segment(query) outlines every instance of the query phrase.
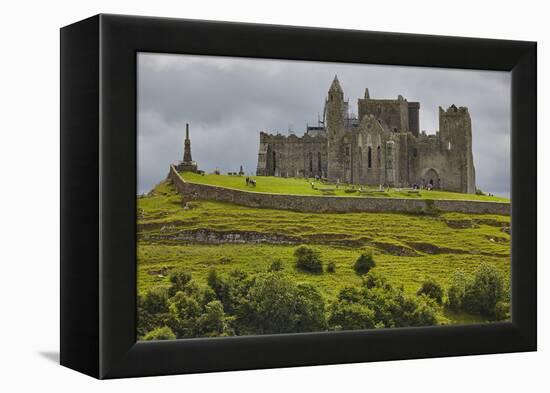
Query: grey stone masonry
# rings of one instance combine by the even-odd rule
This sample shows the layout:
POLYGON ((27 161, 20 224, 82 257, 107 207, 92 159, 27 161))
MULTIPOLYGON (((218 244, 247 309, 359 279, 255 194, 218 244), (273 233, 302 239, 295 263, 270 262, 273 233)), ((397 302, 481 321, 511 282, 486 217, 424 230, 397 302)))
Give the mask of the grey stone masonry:
POLYGON ((325 99, 323 116, 314 127, 307 126, 304 136, 260 133, 257 170, 257 176, 308 177, 318 176, 336 182, 364 185, 404 187, 414 186, 468 193, 476 193, 474 162, 472 152, 472 125, 468 108, 452 105, 446 110, 439 108, 439 130, 434 134, 428 135, 420 130, 419 117, 420 103, 407 100, 400 95, 395 99, 376 99, 371 97, 367 88, 363 97, 357 101, 357 117, 349 112, 349 102, 345 99, 343 90, 337 77, 335 77, 325 99))
POLYGON ((287 210, 302 212, 333 213, 372 212, 419 213, 436 211, 470 213, 482 213, 504 215, 510 215, 510 203, 477 201, 449 200, 435 200, 364 197, 314 196, 262 193, 245 191, 209 185, 189 183, 184 180, 175 167, 171 165, 168 178, 185 200, 210 200, 235 204, 248 207, 287 210))

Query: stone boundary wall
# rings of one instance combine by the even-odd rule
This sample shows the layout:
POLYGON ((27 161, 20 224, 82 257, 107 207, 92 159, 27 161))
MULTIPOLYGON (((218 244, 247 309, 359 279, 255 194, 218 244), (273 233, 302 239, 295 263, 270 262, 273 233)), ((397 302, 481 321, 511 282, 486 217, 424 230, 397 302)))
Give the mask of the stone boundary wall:
POLYGON ((209 185, 188 183, 182 178, 172 165, 168 176, 180 194, 190 199, 215 200, 249 207, 288 210, 303 212, 323 212, 338 213, 361 212, 387 212, 414 213, 429 212, 435 210, 446 212, 477 213, 482 213, 504 215, 510 215, 510 203, 498 202, 447 200, 435 200, 387 198, 354 197, 332 196, 314 196, 262 193, 245 191, 209 185))

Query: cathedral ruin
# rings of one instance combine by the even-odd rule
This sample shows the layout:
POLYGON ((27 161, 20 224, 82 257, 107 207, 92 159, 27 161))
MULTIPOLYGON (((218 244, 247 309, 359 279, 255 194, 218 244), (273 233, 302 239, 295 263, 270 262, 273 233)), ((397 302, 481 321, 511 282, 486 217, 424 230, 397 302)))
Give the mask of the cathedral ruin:
POLYGON ((419 122, 420 103, 408 101, 401 96, 396 99, 372 99, 367 88, 363 98, 358 100, 358 116, 349 115, 349 103, 344 98, 344 93, 336 76, 328 92, 322 118, 316 126, 307 126, 304 136, 261 133, 258 157, 257 176, 320 177, 332 182, 377 186, 410 187, 414 185, 465 193, 476 193, 475 170, 473 161, 471 119, 467 108, 452 105, 446 110, 439 108, 439 130, 433 136, 420 131, 419 122))

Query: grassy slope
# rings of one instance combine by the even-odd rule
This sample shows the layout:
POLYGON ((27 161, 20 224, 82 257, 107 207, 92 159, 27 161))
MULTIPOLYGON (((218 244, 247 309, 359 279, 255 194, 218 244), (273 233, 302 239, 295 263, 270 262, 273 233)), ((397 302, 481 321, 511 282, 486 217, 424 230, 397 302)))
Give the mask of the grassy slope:
MULTIPOLYGON (((360 280, 352 268, 352 263, 362 251, 370 250, 374 252, 378 270, 395 284, 403 285, 407 292, 413 294, 426 277, 433 277, 446 286, 453 271, 460 268, 471 273, 482 261, 493 263, 509 276, 509 264, 510 236, 501 229, 509 224, 509 217, 494 215, 472 215, 450 213, 434 216, 364 213, 334 214, 316 214, 249 208, 208 201, 193 202, 190 209, 182 210, 180 198, 169 185, 163 183, 155 189, 154 195, 138 199, 140 236, 168 236, 162 241, 140 241, 138 245, 138 290, 142 292, 153 285, 167 285, 167 278, 154 274, 163 267, 183 267, 191 271, 194 277, 203 282, 212 266, 223 272, 236 268, 251 272, 265 271, 275 257, 282 259, 286 270, 299 280, 315 283, 330 301, 345 284, 359 284, 360 280), (229 244, 215 245, 185 244, 170 239, 169 234, 191 229, 206 229, 214 231, 249 231, 290 235, 311 243, 321 251, 325 262, 336 262, 336 274, 311 275, 298 272, 293 268, 293 252, 296 245, 248 244, 229 244), (439 254, 426 254, 426 245, 440 247, 439 254)), ((465 322, 478 320, 470 316, 445 314, 451 322, 465 322)))
POLYGON ((433 190, 433 191, 424 190, 413 192, 409 190, 398 191, 394 188, 384 192, 379 192, 377 187, 366 188, 367 192, 363 193, 355 192, 346 192, 344 186, 340 186, 337 190, 334 185, 327 185, 316 182, 312 179, 296 178, 286 178, 266 176, 253 177, 257 182, 256 187, 247 186, 245 182, 245 177, 209 174, 201 175, 195 173, 185 172, 181 174, 185 180, 193 183, 214 185, 224 187, 254 192, 273 193, 308 195, 322 195, 327 192, 322 190, 331 190, 330 193, 337 196, 356 196, 404 198, 433 199, 455 199, 509 202, 509 199, 498 197, 493 197, 433 190), (311 188, 311 181, 314 181, 316 189, 311 188))

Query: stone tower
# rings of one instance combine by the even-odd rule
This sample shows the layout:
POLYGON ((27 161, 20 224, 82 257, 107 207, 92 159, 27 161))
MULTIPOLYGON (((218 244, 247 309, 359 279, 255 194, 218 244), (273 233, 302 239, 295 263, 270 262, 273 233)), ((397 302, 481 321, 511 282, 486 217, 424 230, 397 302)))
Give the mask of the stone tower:
POLYGON ((327 175, 328 179, 335 181, 337 180, 344 181, 345 147, 343 143, 344 132, 344 118, 346 110, 346 104, 344 100, 344 94, 336 75, 329 89, 325 105, 325 126, 327 131, 328 143, 328 153, 327 162, 328 160, 327 175))
POLYGON ((180 172, 197 172, 198 170, 197 163, 192 160, 191 149, 191 143, 189 135, 189 125, 190 124, 186 123, 186 128, 184 144, 184 150, 183 161, 178 164, 175 168, 180 172))
POLYGON ((454 190, 465 193, 476 193, 475 180, 475 172, 473 160, 472 145, 472 132, 471 119, 467 108, 451 105, 446 111, 439 106, 439 116, 440 140, 442 152, 445 154, 448 171, 446 178, 448 184, 444 184, 444 188, 454 190))

